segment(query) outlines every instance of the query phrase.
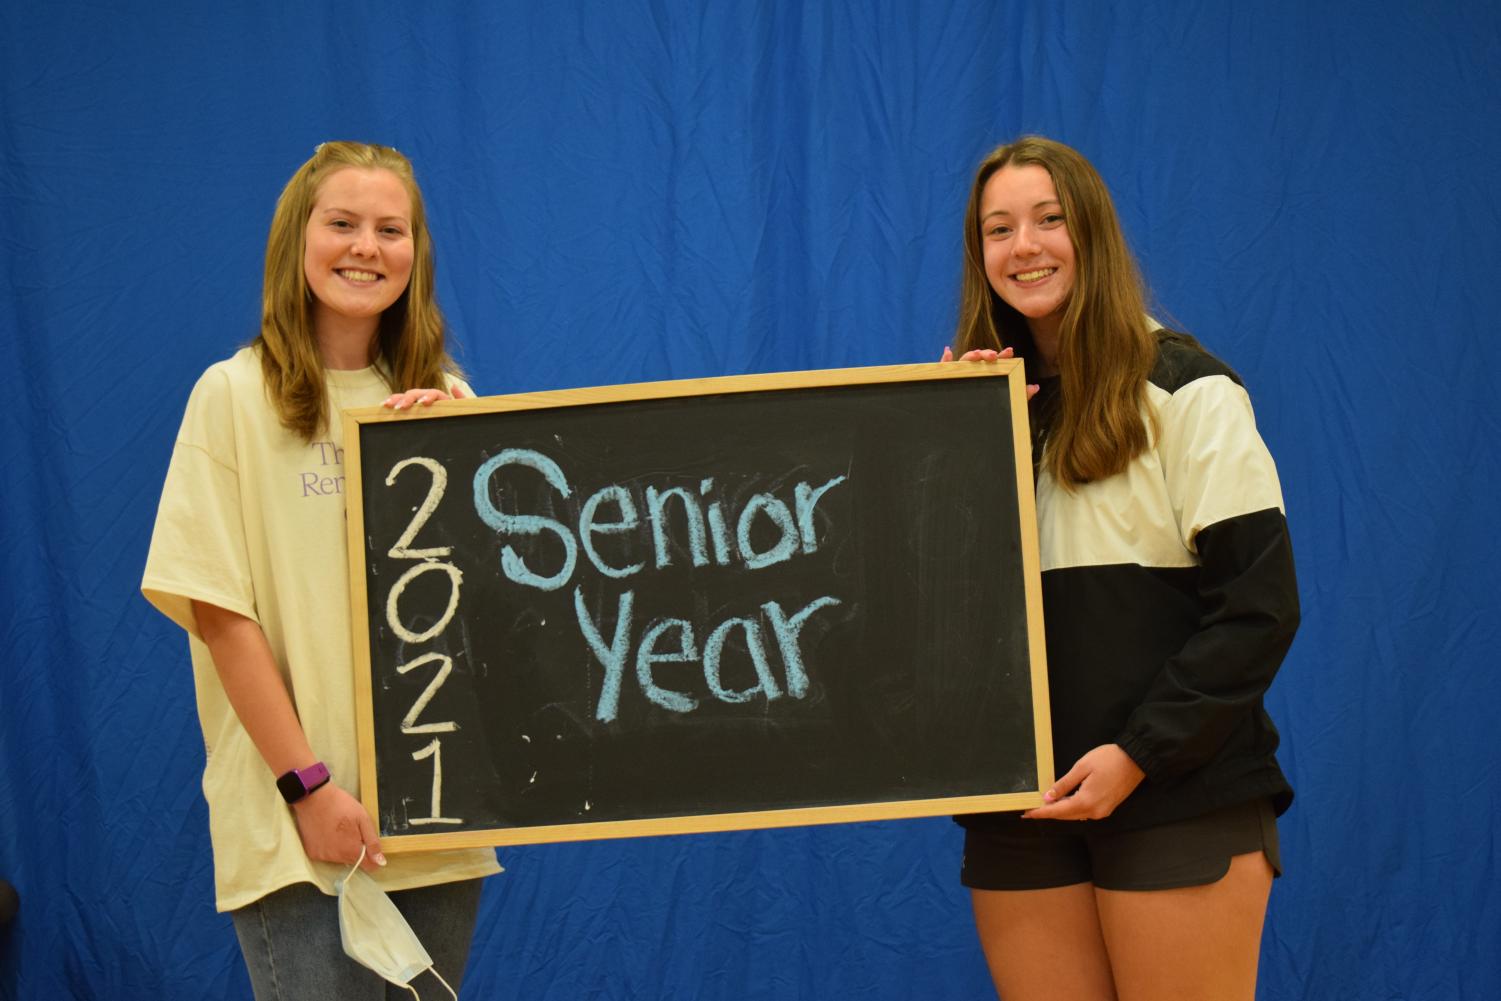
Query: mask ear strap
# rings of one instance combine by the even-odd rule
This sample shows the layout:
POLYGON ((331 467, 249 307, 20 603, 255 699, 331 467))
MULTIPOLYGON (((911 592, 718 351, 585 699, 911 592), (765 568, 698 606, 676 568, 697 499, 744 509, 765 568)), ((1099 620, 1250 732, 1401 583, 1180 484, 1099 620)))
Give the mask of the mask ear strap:
POLYGON ((343 879, 346 880, 352 876, 359 868, 365 859, 367 850, 366 846, 362 844, 360 856, 343 879))
POLYGON ((454 999, 454 1001, 458 1001, 458 996, 451 986, 445 981, 437 971, 435 967, 429 967, 427 972, 431 972, 449 992, 454 999))
MULTIPOLYGON (((429 966, 426 971, 432 974, 443 986, 449 993, 453 997, 454 1001, 458 1001, 458 996, 451 986, 447 982, 438 972, 434 966, 429 966)), ((421 1001, 420 996, 416 988, 410 983, 400 985, 411 992, 414 997, 421 1001)))

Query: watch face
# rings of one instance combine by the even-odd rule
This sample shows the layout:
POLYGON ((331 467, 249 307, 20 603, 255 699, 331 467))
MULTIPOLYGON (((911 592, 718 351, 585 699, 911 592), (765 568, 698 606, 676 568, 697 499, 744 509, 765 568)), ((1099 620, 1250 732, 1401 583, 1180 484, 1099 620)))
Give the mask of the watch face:
POLYGON ((282 775, 276 781, 277 787, 285 801, 290 804, 302 798, 307 792, 299 773, 295 769, 282 775))

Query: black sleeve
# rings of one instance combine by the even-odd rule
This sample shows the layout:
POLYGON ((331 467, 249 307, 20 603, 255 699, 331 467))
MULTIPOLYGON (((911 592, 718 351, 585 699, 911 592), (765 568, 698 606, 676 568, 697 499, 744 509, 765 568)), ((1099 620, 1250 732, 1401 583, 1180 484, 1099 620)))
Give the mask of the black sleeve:
POLYGON ((1132 714, 1117 742, 1152 779, 1169 779, 1203 765, 1218 751, 1225 736, 1243 715, 1259 706, 1292 641, 1300 615, 1290 539, 1284 514, 1275 508, 1235 517, 1203 528, 1196 537, 1202 565, 1198 588, 1203 612, 1200 628, 1177 654, 1168 659, 1139 706, 1132 714))

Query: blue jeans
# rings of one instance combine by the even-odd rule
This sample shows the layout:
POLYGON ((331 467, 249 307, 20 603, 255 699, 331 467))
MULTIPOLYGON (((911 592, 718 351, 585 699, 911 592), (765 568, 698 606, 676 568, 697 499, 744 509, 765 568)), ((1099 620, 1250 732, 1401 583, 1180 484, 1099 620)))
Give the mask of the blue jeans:
MULTIPOLYGON (((323 895, 313 884, 299 883, 272 893, 231 914, 257 1001, 347 1001, 411 1001, 411 991, 387 982, 346 955, 342 947, 336 897, 323 895)), ((482 880, 475 879, 389 893, 433 960, 435 969, 457 992, 460 988, 477 914, 482 880)), ((450 998, 448 993, 430 972, 423 972, 411 982, 425 1001, 450 998)))

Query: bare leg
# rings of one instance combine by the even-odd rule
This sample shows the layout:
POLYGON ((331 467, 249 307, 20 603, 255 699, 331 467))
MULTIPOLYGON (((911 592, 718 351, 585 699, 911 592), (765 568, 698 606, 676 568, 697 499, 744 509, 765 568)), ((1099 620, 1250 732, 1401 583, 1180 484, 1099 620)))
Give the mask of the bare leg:
POLYGON ((1095 890, 1098 912, 1120 1001, 1254 1001, 1261 936, 1273 873, 1262 851, 1232 857, 1228 873, 1215 884, 1177 889, 1140 892, 1095 890))
POLYGON ((1058 888, 1021 891, 971 890, 977 930, 996 989, 1002 1001, 1115 1001, 1116 996, 1092 884, 1082 883, 1058 888))

